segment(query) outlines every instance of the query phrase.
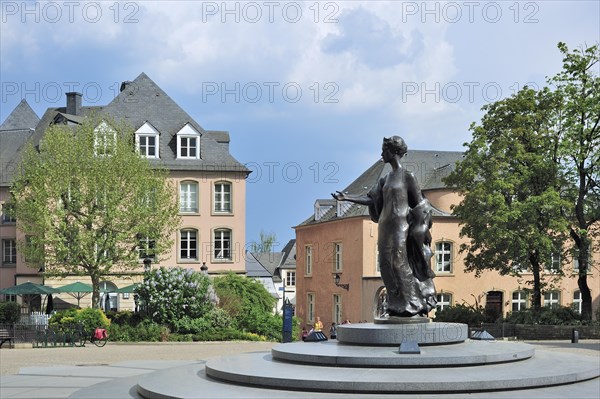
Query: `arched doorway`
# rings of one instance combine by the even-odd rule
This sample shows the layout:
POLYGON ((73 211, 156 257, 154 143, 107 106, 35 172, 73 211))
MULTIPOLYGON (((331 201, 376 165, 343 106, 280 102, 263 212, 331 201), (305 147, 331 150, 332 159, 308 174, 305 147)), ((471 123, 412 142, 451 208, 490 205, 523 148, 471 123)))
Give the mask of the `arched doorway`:
POLYGON ((105 312, 114 311, 116 312, 118 309, 118 301, 117 286, 113 283, 108 281, 104 281, 100 283, 100 294, 101 292, 100 301, 100 306, 105 312))

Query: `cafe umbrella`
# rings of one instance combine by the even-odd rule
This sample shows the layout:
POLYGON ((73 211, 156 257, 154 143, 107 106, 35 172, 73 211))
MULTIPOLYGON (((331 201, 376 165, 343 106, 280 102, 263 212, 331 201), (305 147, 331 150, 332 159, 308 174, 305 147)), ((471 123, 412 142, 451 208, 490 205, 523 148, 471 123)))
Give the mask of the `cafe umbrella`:
POLYGON ((119 293, 135 293, 135 290, 139 285, 140 287, 140 283, 136 283, 117 289, 116 292, 119 293))
POLYGON ((77 280, 76 282, 59 287, 58 286, 58 290, 62 293, 66 293, 78 300, 77 306, 80 307, 80 300, 94 291, 91 285, 83 283, 77 280))
POLYGON ((29 281, 24 283, 20 284, 0 290, 0 294, 9 295, 17 295, 22 296, 23 300, 27 305, 31 307, 31 303, 34 297, 38 295, 44 295, 48 296, 52 294, 59 293, 60 291, 54 288, 47 286, 30 282, 29 281))

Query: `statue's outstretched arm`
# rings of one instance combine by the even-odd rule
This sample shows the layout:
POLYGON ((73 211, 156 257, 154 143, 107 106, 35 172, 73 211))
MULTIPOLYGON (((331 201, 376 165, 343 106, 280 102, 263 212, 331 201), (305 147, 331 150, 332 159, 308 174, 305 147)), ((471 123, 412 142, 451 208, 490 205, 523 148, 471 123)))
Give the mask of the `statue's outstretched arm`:
POLYGON ((363 205, 369 206, 373 204, 373 200, 371 197, 364 195, 353 195, 341 192, 342 191, 337 191, 331 194, 333 198, 339 201, 347 201, 363 205))

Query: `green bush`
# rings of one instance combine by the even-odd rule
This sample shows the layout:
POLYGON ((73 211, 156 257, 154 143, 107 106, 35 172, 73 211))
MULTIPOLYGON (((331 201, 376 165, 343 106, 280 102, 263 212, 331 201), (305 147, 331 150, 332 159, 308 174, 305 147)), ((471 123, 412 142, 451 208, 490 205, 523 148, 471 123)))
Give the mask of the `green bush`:
POLYGON ((267 341, 267 338, 253 333, 249 333, 230 328, 225 328, 221 329, 218 329, 203 333, 195 334, 192 336, 193 341, 228 341, 233 340, 256 341, 267 341))
POLYGON ((110 325, 110 321, 101 309, 87 308, 83 309, 71 308, 66 310, 56 312, 49 320, 49 326, 54 329, 63 331, 71 329, 75 324, 83 324, 84 331, 92 331, 96 328, 103 328, 108 329, 110 325))
POLYGON ((18 322, 20 318, 20 314, 21 308, 19 304, 15 302, 5 301, 0 302, 0 324, 13 324, 18 322))
POLYGON ((251 309, 256 309, 263 312, 272 313, 276 300, 261 283, 254 279, 238 275, 231 272, 224 276, 215 278, 214 283, 215 289, 219 298, 219 305, 227 310, 233 316, 242 315, 251 309), (226 303, 221 303, 227 299, 232 299, 226 303))
POLYGON ((139 313, 135 313, 131 311, 120 311, 116 312, 112 311, 106 313, 107 317, 111 320, 111 325, 115 324, 122 325, 130 325, 134 326, 139 324, 143 319, 142 315, 139 313))
POLYGON ((461 304, 458 304, 453 306, 447 307, 441 310, 436 310, 435 321, 438 322, 451 322, 467 324, 473 327, 479 326, 485 322, 490 322, 489 318, 486 314, 484 308, 461 304))
POLYGON ((553 307, 544 307, 537 312, 533 309, 529 309, 513 312, 507 315, 505 322, 515 324, 528 324, 551 325, 576 325, 581 324, 580 315, 570 307, 558 306, 553 307))
POLYGON ((108 333, 109 340, 123 342, 156 342, 161 341, 161 334, 164 334, 164 327, 161 326, 148 320, 145 320, 134 326, 126 324, 111 324, 108 333))
POLYGON ((281 318, 273 315, 273 310, 277 300, 268 292, 264 285, 253 279, 237 275, 233 273, 228 274, 214 279, 214 283, 215 289, 219 298, 219 307, 227 311, 231 316, 235 322, 235 326, 238 330, 255 333, 261 335, 268 335, 270 339, 274 339, 281 338, 281 328, 277 327, 278 322, 281 318))
POLYGON ((266 339, 280 341, 282 340, 283 320, 281 316, 263 312, 258 309, 252 309, 246 319, 245 330, 268 338, 266 339))

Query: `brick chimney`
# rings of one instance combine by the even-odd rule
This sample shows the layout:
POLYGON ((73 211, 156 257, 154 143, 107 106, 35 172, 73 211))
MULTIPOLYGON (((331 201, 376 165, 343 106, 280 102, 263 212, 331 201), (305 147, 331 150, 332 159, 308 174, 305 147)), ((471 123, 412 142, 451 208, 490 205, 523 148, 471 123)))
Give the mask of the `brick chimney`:
POLYGON ((81 109, 82 101, 82 94, 77 92, 66 92, 67 101, 66 108, 66 113, 72 115, 79 115, 81 109))

